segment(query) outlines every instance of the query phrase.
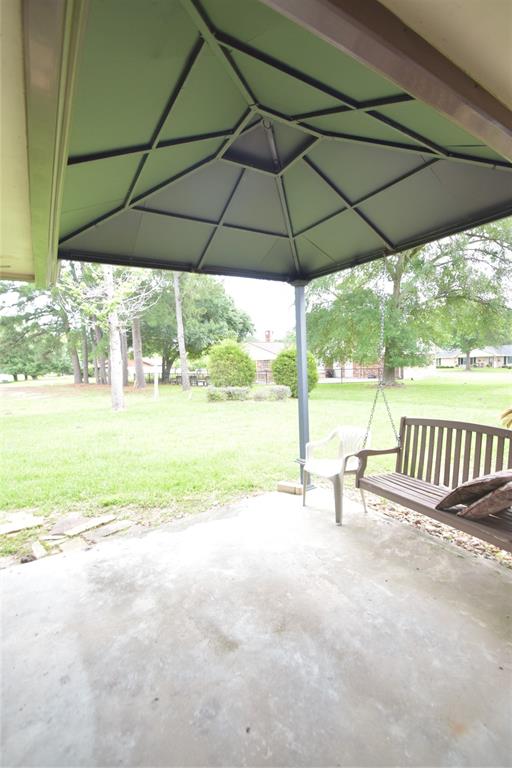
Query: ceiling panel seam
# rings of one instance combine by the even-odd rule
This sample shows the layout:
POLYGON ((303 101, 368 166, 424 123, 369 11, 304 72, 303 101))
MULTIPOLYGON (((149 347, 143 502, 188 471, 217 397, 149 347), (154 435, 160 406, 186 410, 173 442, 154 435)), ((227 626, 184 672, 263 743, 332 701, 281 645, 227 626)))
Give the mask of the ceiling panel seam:
POLYGON ((186 59, 184 67, 172 91, 156 126, 150 141, 151 148, 148 153, 144 154, 139 164, 127 193, 124 203, 125 208, 130 205, 135 189, 146 163, 155 150, 166 122, 170 115, 182 90, 186 83, 193 69, 194 65, 198 60, 204 45, 204 40, 199 36, 197 40, 186 59))
POLYGON ((268 121, 263 121, 263 126, 276 174, 275 181, 280 201, 283 217, 288 235, 293 261, 298 278, 301 273, 300 261, 297 247, 294 236, 288 201, 282 178, 279 174, 282 168, 282 164, 277 147, 272 124, 268 121))
MULTIPOLYGON (((234 49, 309 86, 338 100, 351 111, 357 111, 359 106, 357 101, 315 79, 277 59, 233 38, 216 29, 211 25, 215 39, 226 49, 234 49)), ((422 135, 407 128, 397 121, 392 120, 371 109, 367 114, 376 121, 389 127, 421 144, 432 152, 455 161, 470 162, 512 169, 512 164, 506 162, 487 160, 480 158, 476 158, 460 153, 449 152, 422 135)), ((292 122, 290 116, 287 121, 292 122)))
POLYGON ((254 96, 242 76, 234 66, 234 63, 226 57, 224 52, 216 39, 212 24, 200 3, 194 0, 180 0, 182 6, 189 16, 203 38, 207 43, 210 49, 221 63, 225 70, 240 92, 249 107, 254 106, 255 102, 254 96))
POLYGON ((332 180, 310 159, 305 156, 304 162, 327 184, 342 201, 348 209, 352 210, 379 238, 390 250, 394 250, 395 246, 391 240, 364 214, 358 209, 332 180))
POLYGON ((221 227, 228 210, 230 204, 245 174, 245 169, 242 169, 239 174, 227 199, 220 216, 213 231, 210 236, 199 258, 195 267, 196 270, 200 270, 210 247, 220 227, 221 227))

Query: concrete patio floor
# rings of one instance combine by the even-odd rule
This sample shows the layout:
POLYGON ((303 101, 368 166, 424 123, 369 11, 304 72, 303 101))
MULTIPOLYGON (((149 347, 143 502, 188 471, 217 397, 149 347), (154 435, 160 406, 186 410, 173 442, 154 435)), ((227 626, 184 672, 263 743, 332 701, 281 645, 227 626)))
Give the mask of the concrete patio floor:
POLYGON ((511 759, 511 574, 504 569, 431 538, 405 525, 369 514, 346 501, 345 526, 335 527, 328 497, 319 491, 311 492, 311 506, 303 510, 300 498, 274 493, 249 499, 219 513, 200 515, 138 537, 124 537, 88 551, 61 555, 3 571, 3 703, 3 765, 15 766, 506 766, 511 759))

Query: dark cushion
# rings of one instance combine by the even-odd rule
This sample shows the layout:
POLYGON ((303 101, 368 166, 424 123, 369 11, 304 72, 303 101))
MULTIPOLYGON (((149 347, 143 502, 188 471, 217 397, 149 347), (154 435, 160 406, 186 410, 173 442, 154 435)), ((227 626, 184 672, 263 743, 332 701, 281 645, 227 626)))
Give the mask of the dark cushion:
POLYGON ((512 469, 508 469, 479 477, 469 480, 452 490, 437 503, 436 508, 440 510, 446 510, 461 504, 470 504, 495 489, 511 481, 512 481, 512 469))
POLYGON ((512 505, 512 481, 495 489, 463 509, 458 512, 458 516, 473 519, 478 519, 502 512, 512 505))

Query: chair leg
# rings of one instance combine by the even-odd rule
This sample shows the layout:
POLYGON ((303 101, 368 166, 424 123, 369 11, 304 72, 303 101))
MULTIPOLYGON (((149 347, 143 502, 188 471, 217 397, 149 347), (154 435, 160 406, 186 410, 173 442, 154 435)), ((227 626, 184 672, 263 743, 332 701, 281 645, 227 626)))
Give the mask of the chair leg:
POLYGON ((306 494, 307 488, 309 481, 309 473, 307 473, 304 469, 303 471, 303 475, 302 494, 303 506, 306 506, 306 494))
POLYGON ((360 493, 363 505, 365 515, 368 511, 367 509, 366 502, 363 489, 361 487, 360 489, 360 493))
POLYGON ((342 525, 343 507, 343 480, 341 475, 337 475, 331 479, 333 483, 335 502, 335 521, 337 525, 342 525))

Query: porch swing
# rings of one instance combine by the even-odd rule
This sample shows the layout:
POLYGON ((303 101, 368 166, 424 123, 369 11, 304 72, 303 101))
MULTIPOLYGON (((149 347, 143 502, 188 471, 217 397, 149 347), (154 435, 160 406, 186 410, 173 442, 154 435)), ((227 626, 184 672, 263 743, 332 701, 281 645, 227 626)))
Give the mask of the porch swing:
MULTIPOLYGON (((386 270, 383 261, 380 280, 379 301, 380 331, 379 336, 379 359, 381 363, 378 368, 378 380, 366 429, 355 426, 339 426, 323 439, 306 443, 306 457, 303 463, 303 481, 302 485, 303 505, 306 505, 306 494, 310 476, 314 475, 331 481, 333 485, 335 504, 335 520, 337 525, 342 525, 343 507, 343 487, 345 475, 357 475, 360 463, 357 455, 365 449, 371 437, 371 429, 379 398, 383 401, 390 424, 396 440, 396 446, 400 447, 400 438, 392 416, 390 405, 385 391, 384 372, 385 332, 385 296, 384 285, 386 270), (314 452, 335 441, 337 442, 337 459, 316 458, 314 452)), ((367 511, 363 488, 359 487, 364 510, 367 511)))
POLYGON ((384 288, 385 266, 383 262, 379 295, 380 313, 380 327, 379 348, 381 362, 378 381, 366 430, 356 427, 338 427, 323 440, 307 443, 306 458, 303 464, 303 502, 304 506, 310 474, 331 480, 334 488, 336 524, 341 525, 343 513, 343 483, 345 474, 353 474, 366 512, 365 490, 508 551, 512 552, 512 508, 478 518, 460 516, 460 507, 450 511, 442 503, 450 490, 481 476, 499 473, 506 483, 509 476, 503 470, 512 470, 512 430, 449 420, 402 417, 397 431, 385 389, 384 368, 385 293, 384 288), (387 449, 367 449, 379 396, 382 400, 395 438, 395 446, 387 449), (396 454, 395 471, 384 474, 365 476, 369 457, 396 454), (338 440, 338 459, 332 460, 315 458, 314 451, 334 440, 338 440))

